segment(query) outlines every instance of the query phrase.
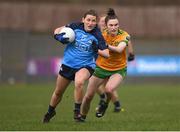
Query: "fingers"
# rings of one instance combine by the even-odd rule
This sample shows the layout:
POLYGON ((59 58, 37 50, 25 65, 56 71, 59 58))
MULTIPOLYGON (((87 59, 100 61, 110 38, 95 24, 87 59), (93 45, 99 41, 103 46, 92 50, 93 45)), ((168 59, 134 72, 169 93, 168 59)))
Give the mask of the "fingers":
POLYGON ((61 42, 65 44, 69 43, 69 38, 65 37, 67 38, 63 38, 63 40, 61 42))

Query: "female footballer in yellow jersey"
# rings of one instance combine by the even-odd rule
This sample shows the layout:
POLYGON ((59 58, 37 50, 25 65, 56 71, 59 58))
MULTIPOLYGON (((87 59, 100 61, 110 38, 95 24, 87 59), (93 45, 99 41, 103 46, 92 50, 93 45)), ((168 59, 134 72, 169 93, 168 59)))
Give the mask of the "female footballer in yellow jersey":
POLYGON ((91 102, 97 89, 104 81, 104 80, 108 80, 105 86, 106 97, 105 100, 102 101, 100 106, 96 113, 96 117, 102 117, 104 114, 108 106, 108 104, 111 98, 113 91, 117 89, 119 85, 122 81, 126 74, 127 68, 126 70, 127 65, 126 58, 126 47, 130 38, 129 34, 127 32, 120 30, 119 25, 119 21, 113 9, 109 9, 107 15, 105 19, 106 27, 107 25, 107 30, 103 32, 103 35, 105 40, 108 45, 109 53, 110 53, 110 57, 105 59, 100 56, 97 58, 95 71, 93 75, 89 80, 86 93, 83 99, 81 107, 81 114, 79 117, 79 121, 84 121, 89 110, 91 102))
MULTIPOLYGON (((122 107, 120 102, 119 99, 117 90, 114 90, 111 96, 111 100, 114 105, 114 112, 119 112, 125 110, 122 107)), ((106 80, 97 90, 96 92, 97 92, 100 98, 99 104, 97 108, 95 109, 98 109, 99 105, 100 107, 101 101, 105 99, 105 95, 104 91, 105 93, 104 89, 106 84, 106 80)), ((135 58, 134 53, 133 46, 131 42, 132 41, 128 41, 128 49, 127 47, 128 51, 127 49, 128 53, 128 61, 133 61, 135 58)), ((104 14, 100 16, 99 20, 98 25, 101 30, 101 32, 105 31, 107 29, 105 21, 106 15, 107 14, 104 14)))

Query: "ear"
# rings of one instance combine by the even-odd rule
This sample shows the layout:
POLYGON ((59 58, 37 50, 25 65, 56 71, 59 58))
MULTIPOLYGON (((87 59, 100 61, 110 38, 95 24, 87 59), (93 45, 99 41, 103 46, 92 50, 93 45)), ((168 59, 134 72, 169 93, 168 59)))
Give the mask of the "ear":
POLYGON ((84 24, 84 18, 83 16, 82 21, 84 24))

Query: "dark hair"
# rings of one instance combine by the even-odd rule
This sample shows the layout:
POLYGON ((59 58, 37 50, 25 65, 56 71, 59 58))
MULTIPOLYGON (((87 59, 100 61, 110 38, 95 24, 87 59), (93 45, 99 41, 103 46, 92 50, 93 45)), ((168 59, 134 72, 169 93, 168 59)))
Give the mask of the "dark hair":
POLYGON ((95 17, 98 18, 97 12, 95 10, 91 9, 92 10, 87 10, 89 11, 85 12, 83 17, 85 18, 87 15, 97 16, 95 17))
POLYGON ((110 8, 109 7, 106 18, 105 19, 105 23, 107 26, 107 22, 111 19, 118 19, 118 18, 115 13, 114 9, 110 8))

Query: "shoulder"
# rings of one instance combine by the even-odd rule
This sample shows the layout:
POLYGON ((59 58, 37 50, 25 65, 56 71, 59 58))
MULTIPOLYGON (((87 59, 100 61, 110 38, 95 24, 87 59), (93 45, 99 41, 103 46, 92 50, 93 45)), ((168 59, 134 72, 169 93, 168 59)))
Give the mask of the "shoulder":
POLYGON ((95 38, 100 39, 102 38, 102 34, 99 28, 97 26, 90 32, 95 38))
POLYGON ((124 30, 120 29, 118 31, 118 35, 128 35, 131 36, 128 34, 129 33, 124 30))
POLYGON ((124 30, 120 29, 118 31, 118 35, 123 36, 125 38, 127 38, 125 39, 129 41, 130 39, 130 35, 128 34, 129 33, 124 30))

